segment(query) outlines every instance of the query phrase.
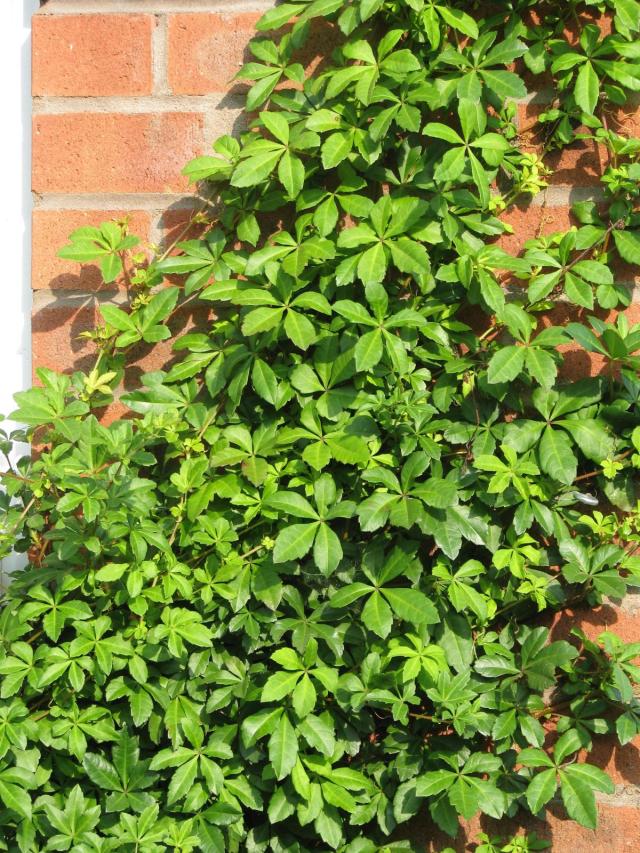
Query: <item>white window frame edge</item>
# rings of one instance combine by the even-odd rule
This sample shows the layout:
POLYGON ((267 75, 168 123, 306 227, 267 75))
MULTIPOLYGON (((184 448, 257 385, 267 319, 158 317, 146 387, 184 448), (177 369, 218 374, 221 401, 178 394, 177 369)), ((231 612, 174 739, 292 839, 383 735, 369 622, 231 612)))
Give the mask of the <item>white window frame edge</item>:
MULTIPOLYGON (((0 243, 2 247, 3 269, 0 285, 0 411, 4 416, 14 409, 13 393, 31 386, 31 120, 31 15, 39 9, 39 0, 0 0, 0 79, 4 80, 2 104, 5 131, 0 138, 0 149, 3 165, 3 190, 0 208, 0 243)), ((13 555, 0 561, 0 585, 4 586, 6 575, 24 563, 22 555, 13 555)), ((13 429, 15 425, 5 421, 0 425, 5 429, 13 429)), ((17 449, 16 456, 25 455, 23 446, 17 449)))

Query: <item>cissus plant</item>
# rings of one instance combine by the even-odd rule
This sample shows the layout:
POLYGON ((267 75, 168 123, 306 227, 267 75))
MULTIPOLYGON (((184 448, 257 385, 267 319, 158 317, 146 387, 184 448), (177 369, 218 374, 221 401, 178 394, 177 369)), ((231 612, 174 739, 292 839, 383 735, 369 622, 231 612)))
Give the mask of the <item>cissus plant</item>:
MULTIPOLYGON (((126 307, 103 306, 101 325, 89 334, 99 353, 92 371, 68 376, 40 369, 40 386, 19 394, 14 419, 27 428, 3 439, 2 547, 29 555, 5 593, 0 619, 0 849, 11 851, 275 853, 335 850, 353 853, 408 849, 406 822, 421 812, 452 837, 478 811, 497 820, 529 813, 543 820, 548 803, 562 801, 568 818, 595 828, 598 792, 613 793, 613 782, 587 758, 597 738, 612 734, 624 745, 640 731, 638 643, 626 643, 608 631, 595 642, 577 629, 561 640, 549 631, 556 613, 620 598, 639 580, 640 329, 621 312, 631 301, 618 264, 640 265, 640 141, 617 134, 610 116, 640 88, 640 5, 634 1, 542 3, 475 4, 425 0, 292 0, 266 12, 239 79, 247 81, 251 128, 238 139, 225 137, 184 169, 213 199, 193 219, 203 233, 163 252, 145 251, 123 222, 73 232, 64 257, 99 263, 106 282, 122 276, 131 297, 126 307), (517 257, 501 248, 502 212, 545 188, 546 153, 588 137, 609 153, 599 201, 575 204, 576 225, 564 233, 532 237, 517 257), (170 339, 174 314, 196 304, 211 310, 208 321, 173 339, 174 360, 119 397, 132 414, 107 425, 99 421, 137 348, 170 339), (541 155, 521 150, 515 104, 542 75, 556 90, 540 122, 541 155), (333 57, 305 79, 298 54, 322 18, 337 35, 333 57), (593 354, 596 375, 570 382, 562 368, 567 346, 593 354), (39 452, 10 464, 12 441, 35 439, 39 452), (613 32, 603 38, 591 22, 595 11, 609 14, 613 32)), ((503 843, 484 835, 482 850, 543 849, 536 839, 503 843)))

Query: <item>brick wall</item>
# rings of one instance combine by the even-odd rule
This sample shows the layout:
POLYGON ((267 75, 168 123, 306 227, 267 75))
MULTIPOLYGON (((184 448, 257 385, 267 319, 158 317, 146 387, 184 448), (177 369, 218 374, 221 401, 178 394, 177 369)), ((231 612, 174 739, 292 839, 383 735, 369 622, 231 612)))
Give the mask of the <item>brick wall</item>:
MULTIPOLYGON (((93 325, 99 300, 118 299, 117 289, 101 287, 98 269, 56 259, 56 251, 73 228, 130 213, 133 231, 149 242, 161 244, 179 229, 196 203, 179 171, 188 159, 204 152, 213 139, 240 126, 241 92, 229 81, 241 65, 257 19, 271 0, 49 0, 33 20, 33 291, 33 365, 69 370, 91 363, 92 346, 76 335, 93 325)), ((613 797, 600 797, 600 828, 597 834, 563 821, 561 811, 553 812, 546 826, 532 820, 530 827, 552 840, 553 853, 620 853, 640 850, 640 760, 637 743, 615 751, 606 743, 598 750, 599 763, 613 773, 618 789, 613 797)), ((516 208, 507 216, 515 231, 503 244, 514 252, 531 236, 567 227, 570 223, 569 204, 576 199, 597 196, 598 177, 605 164, 602 152, 585 142, 551 160, 551 187, 528 208, 516 208)), ((574 615, 590 636, 610 627, 627 640, 639 639, 640 597, 631 596, 620 610, 607 605, 594 612, 574 615)), ((529 129, 545 99, 542 91, 518 107, 523 141, 536 144, 529 129)), ((417 822, 413 833, 432 850, 442 849, 448 840, 435 836, 433 828, 417 822)), ((597 364, 577 356, 567 358, 568 372, 577 375, 597 371, 597 364)), ((617 118, 631 132, 638 132, 640 112, 626 110, 617 118)), ((497 835, 505 835, 514 826, 490 821, 482 825, 497 835)), ((621 269, 618 276, 632 287, 636 284, 628 270, 621 269)), ((640 321, 639 298, 629 310, 632 320, 640 321)), ((566 634, 568 621, 564 616, 556 632, 566 634)), ((148 368, 148 355, 140 355, 140 369, 148 368)))

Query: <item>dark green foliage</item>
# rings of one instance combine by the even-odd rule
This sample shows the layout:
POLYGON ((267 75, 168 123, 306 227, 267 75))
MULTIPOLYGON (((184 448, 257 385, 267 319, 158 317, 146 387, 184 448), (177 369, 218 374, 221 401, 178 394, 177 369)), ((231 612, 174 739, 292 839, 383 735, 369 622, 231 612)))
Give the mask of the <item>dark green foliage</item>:
MULTIPOLYGON (((607 732, 626 744, 639 730, 637 644, 627 645, 608 632, 595 644, 576 630, 568 639, 549 638, 552 614, 622 596, 639 575, 636 476, 640 461, 640 327, 588 313, 628 305, 630 291, 611 271, 617 258, 640 265, 639 142, 609 130, 606 112, 640 88, 640 7, 635 1, 496 4, 490 7, 423 0, 294 0, 266 13, 240 79, 250 81, 248 108, 258 112, 242 139, 223 138, 184 171, 219 194, 219 217, 201 238, 179 243, 179 254, 131 255, 136 242, 123 223, 75 232, 64 256, 99 261, 106 282, 124 273, 132 297, 127 308, 104 307, 95 369, 71 378, 40 370, 41 387, 19 394, 16 415, 42 450, 3 474, 3 548, 30 552, 29 566, 15 577, 0 618, 0 849, 15 851, 237 851, 287 853, 332 849, 355 853, 406 848, 383 840, 423 808, 450 835, 479 810, 497 819, 526 810, 542 816, 550 799, 560 797, 570 818, 596 826, 596 792, 614 790, 606 774, 578 757, 607 732), (544 152, 591 136, 611 152, 600 203, 576 204, 577 228, 530 240, 518 258, 498 248, 502 211, 545 187, 544 160, 519 150, 513 99, 526 96, 525 73, 556 82, 554 105, 542 117, 544 152), (174 340, 175 361, 122 399, 138 417, 102 427, 92 413, 110 400, 134 346, 168 339, 174 311, 197 300, 216 309, 213 322, 174 340), (297 58, 315 16, 335 21, 343 36, 333 60, 305 81, 297 58), (601 375, 572 383, 562 380, 563 344, 596 354, 601 375), (614 34, 603 39, 590 24, 575 44, 562 33, 587 11, 606 7, 615 13, 614 34), (572 314, 562 327, 544 320, 558 301, 572 314), (545 24, 530 24, 533 4, 545 24)), ((484 850, 542 849, 538 842, 501 842, 485 838, 484 850)))

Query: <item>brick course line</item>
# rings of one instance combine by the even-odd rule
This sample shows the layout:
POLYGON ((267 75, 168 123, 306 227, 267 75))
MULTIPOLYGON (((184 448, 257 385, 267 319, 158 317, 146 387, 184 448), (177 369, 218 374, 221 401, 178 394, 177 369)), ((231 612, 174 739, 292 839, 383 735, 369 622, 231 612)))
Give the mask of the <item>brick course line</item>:
MULTIPOLYGON (((42 209, 120 209, 127 205, 135 209, 157 210, 167 206, 179 204, 184 209, 198 205, 205 198, 185 193, 74 193, 34 193, 34 207, 42 209)), ((604 198, 603 194, 590 187, 579 187, 558 185, 547 189, 546 207, 566 207, 579 200, 604 198)), ((544 192, 532 198, 530 204, 536 208, 544 205, 544 192)))
POLYGON ((94 306, 102 304, 124 304, 130 302, 127 293, 108 292, 70 291, 66 290, 42 289, 33 292, 32 313, 53 307, 58 308, 79 308, 90 304, 94 306))
POLYGON ((42 210, 133 210, 162 211, 168 208, 188 210, 198 206, 204 199, 197 196, 183 193, 74 193, 67 194, 61 193, 49 193, 41 194, 35 193, 34 198, 34 208, 42 210))
POLYGON ((72 113, 116 113, 131 114, 169 112, 207 112, 216 110, 241 111, 244 102, 241 96, 236 97, 218 93, 206 95, 175 95, 165 94, 142 96, 106 96, 84 97, 38 96, 33 98, 33 115, 52 115, 72 113), (227 104, 234 104, 230 108, 227 104))
POLYGON ((617 807, 621 808, 628 807, 640 808, 640 786, 630 783, 616 786, 615 794, 604 794, 600 792, 595 793, 597 803, 605 804, 610 807, 617 807))
POLYGON ((154 96, 165 95, 170 93, 168 81, 168 64, 167 60, 168 48, 168 24, 166 16, 162 15, 155 15, 155 27, 152 36, 152 62, 153 90, 154 96))
POLYGON ((39 15, 74 14, 105 14, 121 12, 149 12, 153 13, 190 12, 264 12, 276 5, 274 0, 50 0, 36 13, 39 15))

